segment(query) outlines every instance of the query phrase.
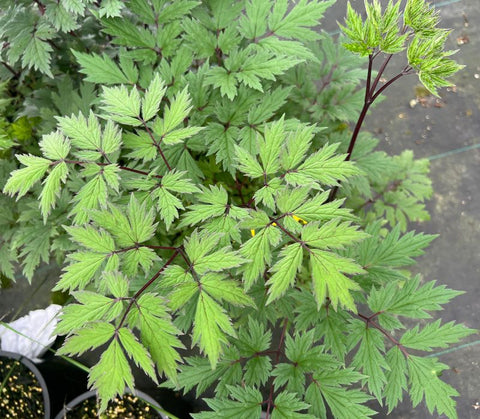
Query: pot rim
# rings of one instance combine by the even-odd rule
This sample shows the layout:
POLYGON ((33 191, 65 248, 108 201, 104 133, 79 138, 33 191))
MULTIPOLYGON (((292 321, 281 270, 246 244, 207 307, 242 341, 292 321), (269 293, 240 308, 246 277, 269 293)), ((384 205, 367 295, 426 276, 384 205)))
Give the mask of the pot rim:
POLYGON ((30 370, 32 371, 39 383, 42 389, 42 391, 44 406, 45 419, 50 419, 51 414, 50 397, 48 392, 48 388, 46 382, 41 373, 31 359, 21 354, 13 352, 3 351, 0 350, 0 357, 10 358, 16 360, 20 362, 30 370))
MULTIPOLYGON (((67 412, 85 400, 91 398, 92 396, 96 397, 97 393, 94 391, 88 391, 76 397, 65 405, 63 409, 55 416, 55 419, 65 419, 67 412)), ((138 397, 146 402, 155 409, 162 419, 169 419, 158 409, 161 409, 159 403, 147 394, 137 389, 133 390, 126 388, 124 394, 131 394, 138 397)))

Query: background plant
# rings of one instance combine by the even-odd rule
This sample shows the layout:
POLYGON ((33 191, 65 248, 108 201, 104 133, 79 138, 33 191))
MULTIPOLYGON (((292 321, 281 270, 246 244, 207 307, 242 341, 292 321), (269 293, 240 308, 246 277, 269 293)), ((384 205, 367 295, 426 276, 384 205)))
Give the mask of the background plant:
MULTIPOLYGON (((378 140, 359 132, 367 112, 388 86, 401 77, 415 73, 434 94, 459 67, 443 49, 448 32, 438 28, 438 14, 423 0, 408 0, 402 15, 399 2, 390 2, 384 11, 377 0, 367 4, 365 22, 349 5, 340 44, 314 29, 331 1, 300 1, 290 7, 287 1, 208 2, 135 0, 126 5, 121 18, 101 11, 107 2, 82 6, 71 41, 48 67, 38 67, 44 76, 30 70, 31 57, 20 60, 7 51, 4 66, 14 77, 9 81, 25 98, 25 106, 5 104, 6 125, 11 125, 12 114, 35 118, 31 132, 43 136, 26 154, 17 154, 21 169, 5 159, 5 174, 11 173, 3 193, 22 199, 16 207, 9 196, 2 196, 11 212, 5 220, 2 273, 13 277, 13 262, 20 259, 29 278, 40 261, 55 256, 60 264, 67 254, 67 265, 55 289, 68 292, 76 301, 65 307, 57 332, 69 336, 59 354, 79 354, 102 345, 104 354, 90 372, 90 384, 98 391, 104 409, 108 400, 134 385, 129 358, 156 382, 159 374, 167 376, 166 386, 201 392, 212 386, 216 398, 206 399, 211 410, 194 417, 259 417, 263 407, 269 417, 326 417, 327 407, 336 418, 369 417, 375 413, 366 403, 373 398, 393 409, 408 392, 414 407, 424 399, 430 411, 455 417, 455 390, 438 378, 445 365, 417 353, 442 348, 472 333, 471 329, 452 323, 411 321, 425 318, 460 293, 413 276, 406 270, 435 237, 407 231, 407 223, 428 218, 423 202, 431 193, 427 160, 414 160, 411 151, 392 157, 374 150, 378 140), (380 82, 393 54, 405 54, 405 67, 385 83, 380 82), (184 343, 196 348, 197 354, 185 351, 184 343), (76 61, 80 70, 64 70, 76 61), (365 75, 365 88, 357 88, 365 75)), ((21 7, 48 25, 41 3, 21 7)), ((15 36, 4 22, 2 36, 15 48, 15 36)), ((7 130, 7 150, 14 150, 19 140, 7 130)), ((25 31, 41 40, 36 24, 25 31)))

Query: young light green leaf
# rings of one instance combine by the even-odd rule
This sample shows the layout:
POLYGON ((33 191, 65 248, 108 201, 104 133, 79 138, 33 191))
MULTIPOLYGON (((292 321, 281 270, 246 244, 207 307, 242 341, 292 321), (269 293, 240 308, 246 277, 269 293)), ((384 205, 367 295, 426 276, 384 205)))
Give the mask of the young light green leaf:
POLYGON ((341 222, 337 218, 321 225, 317 222, 306 224, 302 230, 302 240, 309 246, 321 249, 341 249, 350 244, 368 237, 366 233, 358 231, 358 226, 352 225, 348 222, 341 222))
POLYGON ((257 178, 262 177, 264 172, 262 168, 258 162, 256 157, 252 156, 247 150, 238 146, 235 146, 235 151, 237 158, 237 168, 243 173, 252 178, 257 178))
POLYGON ((103 106, 101 108, 108 113, 104 117, 113 119, 113 120, 122 124, 133 126, 137 126, 142 124, 142 121, 140 117, 140 96, 137 89, 133 88, 129 91, 127 87, 122 85, 123 86, 109 88, 105 87, 103 89, 102 102, 103 106))
POLYGON ((75 252, 71 257, 72 263, 66 267, 59 281, 54 288, 54 290, 72 290, 76 288, 83 289, 90 282, 101 265, 108 255, 91 252, 75 252))
POLYGON ((235 336, 235 332, 233 328, 230 320, 223 308, 205 293, 200 293, 196 310, 192 339, 194 344, 198 344, 201 351, 205 353, 210 361, 212 368, 216 367, 219 358, 222 352, 222 347, 227 343, 227 339, 225 333, 231 336, 235 336))
POLYGON ((280 166, 279 158, 278 157, 285 141, 285 134, 284 121, 283 117, 278 121, 273 123, 265 127, 264 139, 260 139, 259 152, 265 174, 273 174, 277 172, 280 166))
POLYGON ((116 298, 123 298, 128 296, 129 284, 127 278, 118 272, 103 272, 102 278, 106 283, 106 285, 110 293, 116 298))
POLYGON ((89 249, 106 255, 114 251, 115 247, 114 241, 110 234, 104 231, 96 229, 89 225, 79 227, 72 227, 64 226, 65 229, 76 242, 89 249))
POLYGON ((86 291, 73 292, 74 297, 78 300, 79 304, 70 304, 65 306, 62 310, 61 319, 56 328, 54 333, 67 335, 73 331, 82 329, 86 323, 102 321, 109 322, 113 320, 119 316, 123 309, 123 303, 97 293, 86 291))
POLYGON ((236 306, 254 306, 253 300, 246 294, 236 281, 225 279, 223 274, 208 273, 203 276, 201 280, 201 288, 211 296, 219 301, 225 301, 236 306))
POLYGON ((102 354, 99 362, 91 368, 89 376, 88 384, 97 390, 100 401, 100 411, 104 411, 107 407, 109 400, 113 398, 118 394, 124 394, 125 387, 134 388, 133 376, 130 367, 126 358, 117 339, 114 339, 106 350, 102 354))
POLYGON ((74 197, 73 200, 74 205, 69 215, 75 215, 74 222, 77 224, 82 224, 88 221, 91 210, 105 207, 107 203, 107 187, 102 175, 99 174, 85 184, 74 197))
POLYGON ((245 289, 248 290, 254 285, 258 278, 265 270, 267 266, 271 263, 272 257, 272 252, 271 247, 277 245, 281 238, 280 231, 275 227, 269 225, 261 230, 242 245, 240 252, 249 262, 243 266, 243 278, 245 282, 245 289))
POLYGON ((164 81, 160 77, 158 73, 156 73, 149 86, 142 101, 142 114, 143 120, 147 121, 154 117, 158 112, 160 104, 164 95, 166 91, 166 87, 164 81))
POLYGON ((66 158, 70 151, 70 141, 63 136, 59 131, 55 131, 50 134, 41 136, 43 137, 39 144, 43 154, 46 158, 54 160, 61 160, 66 158))
POLYGON ((40 195, 40 207, 44 222, 45 224, 47 218, 50 213, 51 209, 54 208, 56 199, 60 196, 61 183, 65 183, 69 172, 67 164, 65 162, 61 162, 55 166, 46 178, 43 183, 43 189, 40 195))
POLYGON ((268 298, 266 304, 268 304, 282 296, 294 284, 296 273, 300 270, 303 260, 303 249, 301 243, 293 243, 284 248, 280 253, 278 262, 269 270, 274 273, 266 283, 268 290, 268 298))
POLYGON ((118 335, 121 343, 127 354, 132 358, 136 365, 146 372, 149 377, 156 383, 158 384, 155 372, 153 363, 146 348, 140 343, 138 341, 134 334, 127 328, 123 327, 118 330, 118 335))
POLYGON ((16 156, 19 161, 27 167, 19 169, 13 171, 3 189, 3 193, 11 195, 17 194, 17 199, 25 195, 31 188, 34 184, 42 178, 50 166, 51 162, 49 160, 39 157, 34 156, 29 154, 30 155, 18 155, 16 156))
POLYGON ((205 188, 202 188, 202 193, 198 195, 198 198, 201 203, 192 205, 187 208, 189 211, 184 215, 179 227, 183 227, 189 225, 194 225, 213 217, 218 217, 224 215, 228 201, 228 195, 226 191, 223 187, 219 186, 210 185, 209 189, 205 188))
POLYGON ((103 153, 110 154, 118 151, 121 145, 121 132, 119 128, 110 120, 108 120, 103 131, 101 151, 103 151, 103 153))
POLYGON ((69 336, 61 348, 57 350, 56 355, 64 355, 68 354, 73 355, 80 355, 88 350, 92 350, 104 344, 114 336, 115 330, 114 326, 110 323, 102 322, 92 322, 81 328, 76 330, 74 335, 69 336))
POLYGON ((91 110, 87 119, 81 112, 77 116, 73 115, 69 117, 56 117, 60 128, 66 136, 70 138, 72 145, 80 149, 91 150, 97 151, 102 148, 101 137, 101 128, 98 120, 91 110))
POLYGON ((311 155, 295 170, 286 173, 285 180, 294 185, 302 185, 314 182, 320 183, 324 185, 336 185, 339 181, 343 181, 350 177, 360 173, 359 169, 355 167, 353 162, 345 161, 345 155, 335 153, 339 144, 325 145, 320 151, 311 155))
POLYGON ((165 132, 169 132, 178 126, 188 115, 191 109, 190 103, 191 101, 188 93, 188 89, 184 88, 180 93, 176 95, 171 104, 171 105, 166 107, 164 114, 164 125, 163 127, 165 132))
POLYGON ((350 291, 359 290, 360 288, 358 284, 347 277, 342 273, 353 274, 364 273, 362 268, 351 260, 339 256, 333 253, 312 249, 310 253, 310 259, 312 270, 313 288, 317 303, 320 306, 328 295, 331 302, 332 306, 336 311, 338 303, 352 311, 356 312, 355 304, 350 291))

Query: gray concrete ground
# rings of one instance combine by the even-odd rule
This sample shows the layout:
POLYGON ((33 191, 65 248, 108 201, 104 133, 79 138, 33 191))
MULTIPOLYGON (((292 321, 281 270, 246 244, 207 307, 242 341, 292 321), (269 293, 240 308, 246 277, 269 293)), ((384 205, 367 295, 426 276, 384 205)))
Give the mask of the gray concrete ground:
MULTIPOLYGON (((405 149, 412 149, 417 157, 424 157, 431 160, 431 175, 435 192, 433 197, 427 205, 431 215, 431 220, 415 227, 419 231, 440 234, 414 269, 428 279, 433 279, 452 288, 467 291, 442 311, 441 316, 445 321, 456 320, 474 328, 480 328, 480 259, 479 255, 480 231, 480 9, 480 0, 437 0, 432 2, 440 8, 443 25, 454 30, 450 37, 449 48, 459 50, 456 59, 467 66, 454 80, 456 88, 442 91, 440 101, 428 98, 412 107, 416 97, 416 87, 419 83, 415 75, 403 78, 386 92, 387 99, 367 118, 366 127, 381 140, 380 148, 395 155, 405 149)), ((458 390, 461 396, 457 399, 459 419, 480 418, 480 410, 475 407, 480 401, 480 336, 474 335, 457 346, 435 354, 443 362, 452 367, 443 374, 444 379, 458 390)), ((12 288, 0 291, 0 317, 13 315, 13 309, 20 309, 21 314, 31 309, 47 306, 50 297, 48 292, 58 275, 43 268, 36 279, 38 289, 28 286, 25 280, 21 280, 12 288), (29 301, 28 306, 22 306, 24 301, 29 301), (37 297, 30 298, 33 291, 37 297)), ((391 413, 387 418, 410 419, 425 419, 433 417, 423 405, 413 409, 407 400, 391 413)), ((336 21, 343 21, 347 0, 338 0, 335 6, 329 10, 321 28, 334 33, 337 28, 336 21)), ((363 0, 350 0, 359 11, 363 6, 363 0)), ((386 413, 380 413, 377 418, 387 417, 386 413)))

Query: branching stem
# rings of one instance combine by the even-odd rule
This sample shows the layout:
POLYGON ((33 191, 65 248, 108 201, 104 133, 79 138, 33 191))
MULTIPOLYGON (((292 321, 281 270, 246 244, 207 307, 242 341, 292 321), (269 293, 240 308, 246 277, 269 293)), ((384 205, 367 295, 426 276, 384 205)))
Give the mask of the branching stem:
POLYGON ((139 117, 139 118, 143 125, 146 131, 150 137, 152 141, 152 142, 157 149, 158 152, 162 158, 168 170, 171 171, 172 169, 163 152, 159 144, 155 139, 154 135, 153 134, 149 128, 145 120, 144 119, 139 117))
POLYGON ((116 329, 118 332, 121 328, 125 322, 127 317, 133 306, 146 289, 152 285, 155 281, 162 273, 173 261, 178 255, 180 253, 177 248, 172 255, 167 261, 148 281, 135 293, 133 297, 131 297, 130 302, 125 311, 116 329))
MULTIPOLYGON (((402 71, 393 77, 377 90, 377 88, 383 74, 391 59, 394 54, 388 54, 381 65, 377 75, 373 82, 371 81, 372 77, 373 60, 377 57, 379 52, 374 53, 371 53, 368 58, 368 66, 364 102, 363 106, 353 131, 348 148, 345 161, 350 161, 359 133, 368 111, 370 107, 383 91, 400 78, 405 75, 412 74, 413 70, 410 66, 406 66, 402 71)), ((336 185, 331 189, 327 203, 334 200, 338 191, 339 185, 336 185)))
MULTIPOLYGON (((281 354, 285 339, 288 326, 288 320, 286 317, 283 322, 282 332, 281 333, 279 343, 277 349, 273 366, 277 365, 279 363, 281 354)), ((274 389, 274 384, 273 379, 271 382, 268 399, 265 403, 267 404, 266 419, 270 419, 270 411, 272 407, 274 407, 273 403, 274 389)))
POLYGON ((356 315, 361 319, 365 321, 367 327, 371 326, 378 330, 400 350, 407 359, 410 356, 406 349, 399 341, 389 334, 386 330, 373 320, 373 318, 382 313, 375 313, 369 317, 359 313, 356 315))
MULTIPOLYGON (((62 161, 68 164, 80 165, 82 166, 88 164, 95 164, 99 166, 107 166, 111 163, 93 162, 76 161, 72 160, 59 160, 51 163, 54 165, 61 163, 62 161)), ((123 166, 117 166, 119 169, 147 176, 151 176, 158 179, 160 179, 164 176, 158 175, 152 175, 148 172, 123 166)))

